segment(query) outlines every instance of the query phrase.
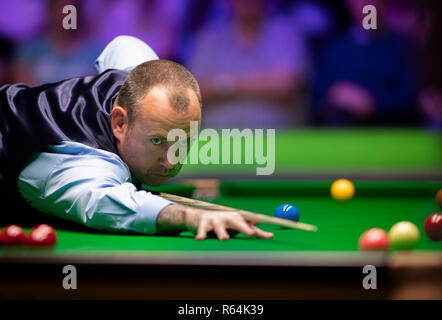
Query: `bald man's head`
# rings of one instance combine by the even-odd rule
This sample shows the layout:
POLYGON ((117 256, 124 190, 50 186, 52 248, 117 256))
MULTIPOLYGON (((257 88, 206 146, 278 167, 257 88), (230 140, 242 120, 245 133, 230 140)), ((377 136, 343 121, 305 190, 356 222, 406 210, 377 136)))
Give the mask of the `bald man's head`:
POLYGON ((115 104, 126 109, 130 124, 137 117, 140 103, 151 89, 155 87, 162 87, 167 94, 170 105, 178 112, 185 111, 190 102, 189 89, 194 92, 198 100, 200 107, 202 106, 201 93, 197 82, 193 75, 183 66, 172 61, 166 60, 154 60, 140 64, 130 72, 119 92, 115 104))

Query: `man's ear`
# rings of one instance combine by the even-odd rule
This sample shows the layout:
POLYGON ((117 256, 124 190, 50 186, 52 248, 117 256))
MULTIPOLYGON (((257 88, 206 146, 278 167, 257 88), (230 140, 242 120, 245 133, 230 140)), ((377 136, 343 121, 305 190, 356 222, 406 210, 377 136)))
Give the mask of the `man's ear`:
POLYGON ((112 127, 113 133, 117 140, 121 142, 121 141, 127 132, 128 130, 128 118, 126 109, 119 106, 114 106, 111 113, 112 119, 112 127))

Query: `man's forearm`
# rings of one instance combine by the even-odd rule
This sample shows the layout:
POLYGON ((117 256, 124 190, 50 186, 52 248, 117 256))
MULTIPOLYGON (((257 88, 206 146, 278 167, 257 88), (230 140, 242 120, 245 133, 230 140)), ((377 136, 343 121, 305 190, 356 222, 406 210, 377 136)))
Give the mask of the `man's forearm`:
POLYGON ((34 207, 43 212, 80 223, 90 228, 108 232, 123 233, 131 232, 146 234, 153 234, 157 232, 156 227, 158 215, 165 208, 174 203, 144 190, 137 190, 135 186, 127 181, 131 174, 127 167, 118 156, 107 151, 96 149, 75 142, 62 142, 57 145, 51 147, 49 151, 40 153, 36 158, 23 169, 18 178, 18 188, 25 199, 34 207))
POLYGON ((187 207, 182 205, 177 204, 173 204, 166 207, 160 212, 157 218, 157 233, 179 233, 187 230, 186 221, 187 207))

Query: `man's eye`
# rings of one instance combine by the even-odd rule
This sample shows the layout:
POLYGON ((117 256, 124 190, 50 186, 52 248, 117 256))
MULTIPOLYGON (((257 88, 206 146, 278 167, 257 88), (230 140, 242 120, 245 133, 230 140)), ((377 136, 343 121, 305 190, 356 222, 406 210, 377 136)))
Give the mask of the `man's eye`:
POLYGON ((151 140, 154 145, 161 145, 162 141, 160 138, 152 138, 151 140))

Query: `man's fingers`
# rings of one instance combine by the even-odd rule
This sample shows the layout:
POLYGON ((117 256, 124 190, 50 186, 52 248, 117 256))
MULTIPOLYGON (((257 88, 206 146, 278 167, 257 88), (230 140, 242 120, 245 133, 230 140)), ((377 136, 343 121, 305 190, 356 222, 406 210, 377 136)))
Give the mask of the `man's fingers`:
POLYGON ((198 227, 198 228, 197 234, 195 238, 197 240, 204 240, 206 237, 208 226, 207 220, 203 219, 200 223, 198 227))
POLYGON ((210 236, 210 237, 215 236, 220 240, 227 240, 231 238, 229 234, 228 230, 232 230, 243 233, 248 236, 256 236, 254 237, 269 239, 273 237, 273 233, 264 231, 256 227, 256 223, 246 220, 241 216, 237 214, 233 214, 230 212, 223 213, 217 212, 219 213, 212 213, 200 219, 197 229, 197 233, 195 237, 196 240, 203 240, 210 236))
POLYGON ((224 225, 220 223, 215 222, 214 225, 214 230, 219 240, 226 240, 230 239, 230 237, 226 230, 224 225))
POLYGON ((248 224, 243 220, 235 219, 230 219, 228 222, 230 228, 232 228, 241 232, 247 235, 252 236, 254 233, 254 229, 248 224))
POLYGON ((269 239, 273 237, 274 235, 273 233, 264 231, 256 226, 254 223, 250 222, 248 222, 248 224, 254 231, 256 237, 269 239))
POLYGON ((255 227, 254 234, 256 237, 268 239, 273 238, 273 233, 264 231, 258 228, 259 227, 255 227))

